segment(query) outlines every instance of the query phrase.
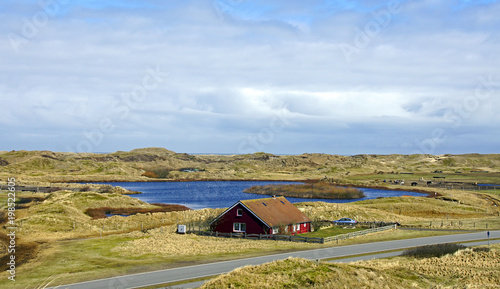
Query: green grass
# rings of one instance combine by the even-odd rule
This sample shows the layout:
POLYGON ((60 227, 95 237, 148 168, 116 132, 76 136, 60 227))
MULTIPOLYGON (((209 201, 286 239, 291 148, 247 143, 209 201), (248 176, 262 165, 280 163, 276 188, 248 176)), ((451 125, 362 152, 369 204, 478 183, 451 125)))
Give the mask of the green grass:
POLYGON ((309 237, 314 237, 323 238, 331 236, 339 235, 358 231, 366 230, 366 228, 354 227, 347 227, 345 228, 341 226, 334 226, 322 229, 321 229, 317 231, 308 233, 301 234, 300 236, 309 237))
MULTIPOLYGON (((139 256, 121 256, 117 253, 112 252, 111 249, 122 242, 134 239, 130 237, 117 236, 79 241, 74 241, 60 242, 56 244, 42 245, 49 247, 45 257, 39 259, 38 264, 29 264, 26 266, 20 266, 16 272, 18 276, 14 287, 9 288, 24 288, 42 285, 46 278, 61 280, 65 283, 72 283, 90 279, 101 278, 112 275, 118 275, 132 273, 136 267, 147 269, 149 267, 153 268, 157 267, 149 264, 157 264, 165 261, 164 258, 151 255, 139 256)), ((0 281, 0 288, 8 284, 3 277, 0 281)))

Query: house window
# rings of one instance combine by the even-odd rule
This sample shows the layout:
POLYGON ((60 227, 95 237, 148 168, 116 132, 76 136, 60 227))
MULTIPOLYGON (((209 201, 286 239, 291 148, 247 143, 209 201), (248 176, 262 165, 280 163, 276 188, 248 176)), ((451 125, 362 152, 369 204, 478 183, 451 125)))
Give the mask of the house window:
POLYGON ((276 227, 275 229, 274 227, 272 233, 274 234, 278 234, 279 232, 279 228, 276 227))
POLYGON ((245 232, 246 230, 246 224, 244 223, 233 223, 233 231, 236 232, 245 232))
POLYGON ((242 216, 243 214, 243 210, 241 209, 237 209, 237 216, 242 216))

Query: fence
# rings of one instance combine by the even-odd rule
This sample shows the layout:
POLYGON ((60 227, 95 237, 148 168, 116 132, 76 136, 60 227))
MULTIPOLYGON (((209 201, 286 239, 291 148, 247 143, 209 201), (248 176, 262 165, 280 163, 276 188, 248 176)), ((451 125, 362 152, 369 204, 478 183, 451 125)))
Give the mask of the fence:
POLYGON ((235 233, 223 233, 219 232, 188 230, 187 233, 197 234, 203 236, 210 236, 228 238, 239 238, 243 239, 264 240, 289 241, 296 242, 317 243, 322 244, 351 238, 368 234, 378 232, 389 230, 398 228, 396 224, 392 225, 359 231, 340 235, 323 238, 302 236, 280 235, 257 234, 235 233))
POLYGON ((476 220, 477 221, 472 220, 468 220, 464 221, 460 220, 450 220, 446 220, 436 221, 429 221, 428 223, 422 222, 417 225, 405 225, 405 227, 413 229, 432 229, 467 230, 481 230, 496 229, 500 228, 500 224, 493 220, 476 220))

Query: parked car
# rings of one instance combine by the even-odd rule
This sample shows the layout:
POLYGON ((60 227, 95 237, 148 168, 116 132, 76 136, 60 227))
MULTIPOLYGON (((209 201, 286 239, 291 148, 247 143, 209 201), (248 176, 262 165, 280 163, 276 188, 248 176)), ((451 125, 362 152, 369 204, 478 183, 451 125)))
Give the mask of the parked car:
POLYGON ((353 225, 357 223, 357 221, 353 219, 349 218, 341 218, 341 219, 333 221, 333 224, 340 225, 353 225))

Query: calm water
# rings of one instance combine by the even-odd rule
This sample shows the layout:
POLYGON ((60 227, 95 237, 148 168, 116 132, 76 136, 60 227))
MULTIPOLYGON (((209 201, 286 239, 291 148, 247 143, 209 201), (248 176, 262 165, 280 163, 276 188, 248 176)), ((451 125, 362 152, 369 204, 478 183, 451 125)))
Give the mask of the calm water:
MULTIPOLYGON (((244 189, 257 185, 280 184, 292 184, 297 182, 246 181, 199 181, 195 182, 123 182, 103 183, 122 187, 130 190, 143 192, 142 194, 134 195, 129 195, 149 203, 181 204, 192 209, 213 208, 224 208, 229 207, 240 200, 264 198, 269 196, 242 193, 244 189)), ((362 188, 358 188, 365 193, 366 197, 360 200, 373 199, 383 197, 392 197, 405 195, 420 196, 424 194, 406 191, 396 191, 362 188)), ((287 198, 290 202, 321 201, 333 203, 343 203, 356 201, 361 199, 353 200, 337 200, 315 199, 287 198)))

